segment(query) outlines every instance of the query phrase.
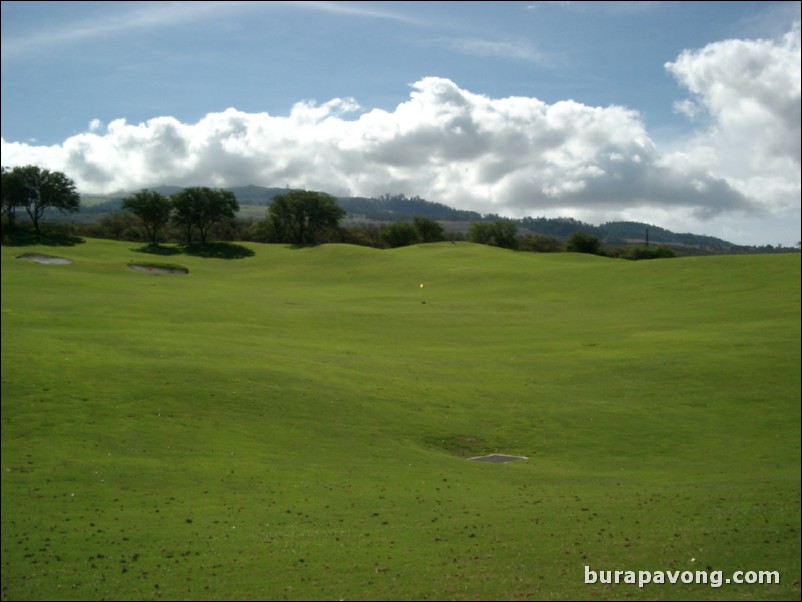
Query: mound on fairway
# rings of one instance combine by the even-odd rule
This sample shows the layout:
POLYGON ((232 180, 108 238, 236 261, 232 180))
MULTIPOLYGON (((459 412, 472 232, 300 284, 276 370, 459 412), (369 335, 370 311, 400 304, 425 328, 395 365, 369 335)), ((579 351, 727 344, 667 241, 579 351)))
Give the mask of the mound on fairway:
POLYGON ((74 264, 74 260, 55 256, 33 253, 28 253, 17 256, 17 259, 29 260, 41 264, 64 265, 74 264))

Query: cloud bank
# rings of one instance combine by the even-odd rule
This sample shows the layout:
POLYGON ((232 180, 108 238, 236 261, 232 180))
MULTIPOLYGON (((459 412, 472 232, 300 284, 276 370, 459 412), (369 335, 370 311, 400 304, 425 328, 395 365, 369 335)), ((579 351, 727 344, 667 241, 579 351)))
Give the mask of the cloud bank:
POLYGON ((678 103, 678 109, 693 118, 702 113, 712 118, 711 125, 699 133, 683 148, 667 154, 665 164, 681 170, 686 165, 692 164, 724 180, 734 189, 768 210, 800 209, 800 164, 802 132, 800 126, 800 23, 796 24, 779 42, 764 40, 731 40, 711 44, 698 51, 685 51, 673 62, 666 64, 666 68, 693 96, 678 103))
POLYGON ((465 90, 449 79, 428 76, 412 84, 409 99, 390 111, 364 109, 351 99, 334 99, 323 104, 299 102, 286 117, 228 109, 187 125, 172 117, 158 117, 136 125, 119 118, 104 126, 94 119, 85 132, 49 147, 2 141, 3 165, 12 166, 32 163, 66 172, 86 194, 130 191, 162 184, 224 186, 252 184, 324 190, 338 195, 373 196, 389 192, 416 195, 456 207, 511 216, 556 214, 587 219, 639 219, 666 224, 683 218, 701 220, 737 215, 756 216, 780 213, 800 217, 800 29, 798 24, 780 40, 729 40, 684 53, 664 67, 690 95, 675 106, 700 125, 694 136, 659 149, 636 111, 619 106, 595 107, 568 100, 549 104, 532 97, 491 98, 465 90))

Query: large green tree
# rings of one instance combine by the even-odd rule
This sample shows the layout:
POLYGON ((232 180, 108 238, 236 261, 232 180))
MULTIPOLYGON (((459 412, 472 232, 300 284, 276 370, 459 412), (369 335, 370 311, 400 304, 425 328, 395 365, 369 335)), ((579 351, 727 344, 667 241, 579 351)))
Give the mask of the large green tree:
POLYGON ((392 248, 407 246, 420 242, 419 232, 412 224, 405 222, 399 222, 386 225, 381 229, 381 238, 386 245, 392 248))
POLYGON ((172 210, 171 200, 157 191, 143 190, 122 200, 122 209, 130 212, 137 216, 142 222, 151 245, 157 245, 157 238, 159 230, 169 222, 172 210))
POLYGON ((517 231, 517 227, 514 222, 506 220, 497 220, 493 222, 481 222, 479 221, 471 223, 468 233, 468 239, 472 242, 511 249, 517 249, 519 245, 516 235, 517 231))
POLYGON ((233 219, 239 208, 236 198, 232 192, 223 190, 215 190, 205 187, 189 187, 171 196, 171 201, 173 209, 172 221, 185 230, 187 243, 191 243, 194 229, 198 228, 200 243, 206 243, 209 230, 214 223, 226 219, 233 219))
POLYGON ((569 252, 592 254, 600 254, 602 246, 600 240, 595 236, 589 233, 582 231, 577 231, 569 237, 566 243, 566 250, 569 252))
POLYGON ((58 171, 52 171, 32 165, 13 167, 12 169, 2 173, 2 193, 3 211, 8 217, 10 223, 14 222, 14 208, 23 207, 30 218, 38 234, 40 230, 40 223, 47 209, 55 209, 63 213, 74 213, 80 210, 80 196, 77 191, 74 182, 63 173, 58 171))
POLYGON ((418 216, 413 219, 413 227, 417 230, 420 241, 424 243, 439 242, 444 240, 444 229, 442 225, 435 221, 426 217, 418 216))
POLYGON ((276 236, 279 241, 301 246, 317 244, 324 233, 336 228, 342 218, 346 215, 346 211, 338 205, 334 197, 325 193, 302 190, 297 190, 274 197, 268 211, 268 219, 272 225, 276 236))
POLYGON ((2 215, 6 216, 9 224, 12 228, 15 224, 16 214, 16 205, 14 202, 14 197, 13 188, 15 184, 14 178, 10 177, 10 171, 5 167, 0 167, 0 192, 2 196, 2 215))

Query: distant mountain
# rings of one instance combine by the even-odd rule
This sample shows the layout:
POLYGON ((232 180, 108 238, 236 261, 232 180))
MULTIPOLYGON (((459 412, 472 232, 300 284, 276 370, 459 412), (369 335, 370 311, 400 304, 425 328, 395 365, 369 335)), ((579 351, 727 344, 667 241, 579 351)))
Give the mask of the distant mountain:
MULTIPOLYGON (((292 189, 284 188, 271 188, 249 185, 250 186, 222 188, 234 193, 239 203, 243 205, 268 206, 274 196, 288 192, 292 189)), ((82 203, 81 212, 102 213, 119 210, 123 199, 135 193, 120 193, 112 195, 83 195, 88 202, 82 203)), ((172 195, 181 191, 184 187, 172 186, 161 186, 148 189, 166 196, 172 195)))
POLYGON ((622 246, 636 244, 654 244, 685 248, 686 250, 695 248, 722 251, 731 251, 739 247, 732 243, 715 237, 685 233, 679 234, 650 224, 635 222, 610 222, 597 226, 591 225, 572 218, 536 218, 528 217, 515 221, 520 231, 553 237, 564 241, 579 230, 596 236, 605 246, 622 246))
POLYGON ((591 225, 572 218, 564 218, 526 217, 515 221, 519 229, 528 233, 554 237, 561 240, 565 240, 578 231, 586 232, 595 236, 601 240, 605 240, 605 235, 601 228, 596 226, 591 225))
MULTIPOLYGON (((160 186, 150 189, 148 189, 157 192, 165 196, 169 196, 177 193, 184 189, 183 187, 173 186, 160 186)), ((127 194, 123 196, 128 196, 127 194)))
POLYGON ((236 197, 239 203, 245 205, 268 206, 271 202, 273 197, 289 192, 293 189, 287 188, 263 187, 259 186, 249 185, 248 186, 223 188, 232 192, 236 197))
POLYGON ((711 236, 686 233, 675 233, 657 226, 635 222, 611 222, 601 225, 600 230, 604 233, 603 242, 610 244, 623 244, 635 242, 645 242, 683 246, 717 248, 729 248, 738 246, 727 241, 711 236))
MULTIPOLYGON (((707 251, 732 252, 741 248, 736 245, 715 237, 685 233, 675 233, 657 226, 636 222, 610 222, 596 226, 571 218, 526 217, 522 219, 512 220, 518 227, 520 233, 536 234, 564 240, 580 230, 598 237, 604 244, 609 246, 646 243, 669 245, 686 249, 703 249, 707 251)), ((354 197, 336 197, 337 201, 346 211, 349 219, 379 222, 396 222, 409 221, 418 216, 429 218, 435 221, 465 224, 476 221, 492 221, 505 218, 495 215, 483 215, 476 212, 456 209, 420 198, 386 194, 376 198, 354 197)), ((289 188, 249 186, 223 188, 234 194, 241 205, 260 206, 269 206, 275 196, 291 192, 289 188)), ((92 202, 83 205, 81 213, 101 214, 120 210, 122 199, 129 194, 90 197, 92 202)), ((151 189, 167 196, 174 194, 183 188, 175 186, 161 186, 151 189)))
POLYGON ((383 195, 378 198, 362 198, 346 197, 336 199, 351 217, 360 217, 368 220, 394 222, 410 220, 417 216, 424 217, 437 221, 475 221, 483 219, 480 213, 455 209, 439 203, 427 201, 418 197, 408 198, 403 195, 383 195))

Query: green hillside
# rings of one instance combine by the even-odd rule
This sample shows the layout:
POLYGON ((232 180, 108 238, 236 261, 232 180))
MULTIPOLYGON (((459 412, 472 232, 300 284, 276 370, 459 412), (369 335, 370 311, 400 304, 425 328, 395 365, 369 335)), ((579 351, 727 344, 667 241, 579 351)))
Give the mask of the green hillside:
POLYGON ((667 261, 629 262, 586 255, 519 253, 479 245, 444 243, 387 250, 341 245, 299 249, 249 243, 255 255, 231 261, 173 254, 168 261, 189 268, 186 276, 131 271, 125 264, 149 260, 130 243, 91 240, 73 247, 2 247, 2 599, 382 599, 800 599, 800 255, 693 256, 667 261), (703 571, 779 571, 780 584, 671 585, 585 584, 585 566, 594 570, 703 571), (44 265, 15 258, 23 252, 52 254, 75 260, 73 265, 44 265), (529 458, 499 465, 465 460, 492 451, 529 458))

